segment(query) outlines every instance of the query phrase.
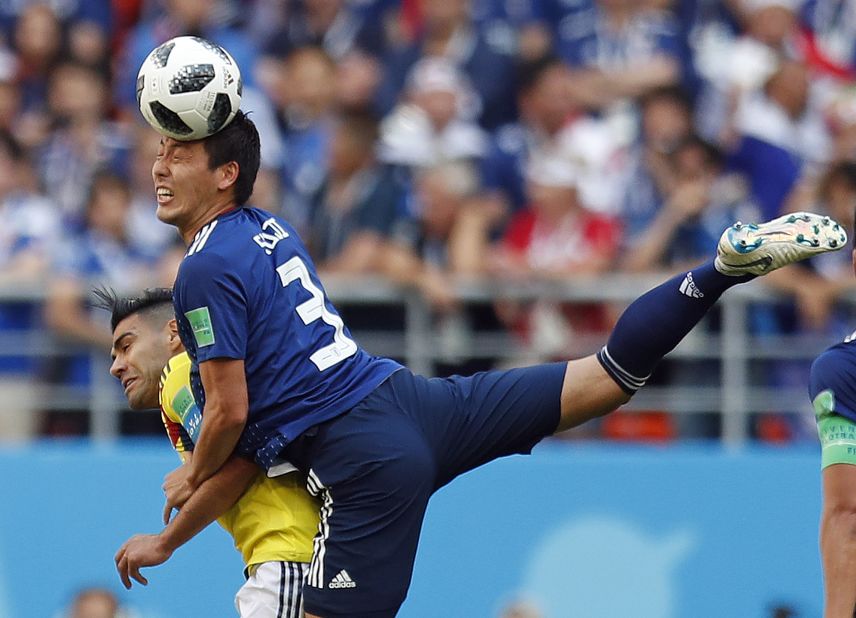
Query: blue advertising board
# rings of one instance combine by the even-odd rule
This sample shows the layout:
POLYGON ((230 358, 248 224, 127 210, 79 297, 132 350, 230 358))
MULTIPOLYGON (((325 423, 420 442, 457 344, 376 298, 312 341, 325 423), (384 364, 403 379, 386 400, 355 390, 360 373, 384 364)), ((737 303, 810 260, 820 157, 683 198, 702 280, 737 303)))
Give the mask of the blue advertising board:
MULTIPOLYGON (((429 507, 410 595, 399 615, 405 618, 500 617, 520 602, 542 618, 600 617, 682 618, 688 616, 771 617, 779 606, 804 617, 820 615, 822 594, 817 529, 820 509, 818 455, 814 449, 725 450, 715 446, 633 447, 552 443, 539 446, 532 457, 515 456, 474 471, 440 491, 429 507)), ((58 618, 77 589, 94 584, 112 589, 135 618, 235 615, 232 597, 243 581, 240 558, 227 535, 215 525, 178 551, 166 565, 148 571, 149 585, 124 592, 113 569, 113 554, 131 533, 158 531, 163 501, 160 487, 163 477, 178 461, 162 441, 150 443, 42 445, 0 449, 0 477, 4 482, 0 506, 0 618, 58 618)))

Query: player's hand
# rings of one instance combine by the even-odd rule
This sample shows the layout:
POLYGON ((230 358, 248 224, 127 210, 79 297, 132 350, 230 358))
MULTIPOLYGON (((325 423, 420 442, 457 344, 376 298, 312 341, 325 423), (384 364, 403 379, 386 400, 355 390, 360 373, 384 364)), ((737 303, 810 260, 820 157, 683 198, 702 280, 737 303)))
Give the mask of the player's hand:
POLYGON ((143 585, 147 585, 148 581, 140 572, 140 568, 160 565, 165 562, 171 557, 172 553, 163 543, 159 535, 151 534, 133 536, 121 546, 114 558, 117 570, 121 580, 126 589, 130 589, 132 585, 132 579, 143 585))
POLYGON ((166 498, 163 515, 163 522, 166 526, 169 522, 172 510, 181 508, 194 492, 196 488, 190 483, 189 478, 190 464, 185 464, 166 475, 162 488, 165 494, 166 498))

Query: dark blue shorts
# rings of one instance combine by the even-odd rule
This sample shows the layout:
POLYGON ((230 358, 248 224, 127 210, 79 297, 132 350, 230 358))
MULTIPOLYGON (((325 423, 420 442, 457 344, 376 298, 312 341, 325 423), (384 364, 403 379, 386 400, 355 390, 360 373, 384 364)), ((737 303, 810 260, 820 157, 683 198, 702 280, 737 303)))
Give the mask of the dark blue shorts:
POLYGON ((304 593, 305 611, 324 617, 375 618, 394 616, 406 597, 425 511, 430 495, 457 476, 491 460, 516 453, 529 453, 536 443, 554 432, 560 420, 560 397, 566 362, 526 368, 482 373, 473 376, 427 379, 400 369, 348 413, 313 428, 287 449, 285 455, 307 474, 309 491, 321 497, 321 524, 304 593))

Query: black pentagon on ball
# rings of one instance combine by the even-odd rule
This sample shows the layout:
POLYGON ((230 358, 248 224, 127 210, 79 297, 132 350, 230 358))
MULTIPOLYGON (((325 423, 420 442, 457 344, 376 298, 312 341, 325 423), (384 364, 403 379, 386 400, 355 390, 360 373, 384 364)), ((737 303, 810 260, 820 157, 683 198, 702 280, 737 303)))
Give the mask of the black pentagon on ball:
POLYGON ((222 47, 203 38, 194 36, 192 38, 205 48, 219 56, 224 62, 231 65, 232 61, 228 55, 223 49, 222 47))
POLYGON ((177 114, 157 101, 150 102, 150 110, 161 127, 174 134, 179 135, 190 135, 193 131, 177 114))
POLYGON ((152 56, 152 61, 157 67, 162 68, 166 65, 169 57, 176 43, 171 41, 163 44, 155 50, 152 56))
POLYGON ((196 92, 202 89, 215 78, 215 67, 211 64, 194 64, 192 65, 186 65, 180 68, 169 81, 169 90, 172 95, 190 92, 196 92))
POLYGON ((209 134, 212 134, 220 130, 226 122, 231 112, 231 103, 228 95, 224 93, 218 93, 207 121, 209 134))

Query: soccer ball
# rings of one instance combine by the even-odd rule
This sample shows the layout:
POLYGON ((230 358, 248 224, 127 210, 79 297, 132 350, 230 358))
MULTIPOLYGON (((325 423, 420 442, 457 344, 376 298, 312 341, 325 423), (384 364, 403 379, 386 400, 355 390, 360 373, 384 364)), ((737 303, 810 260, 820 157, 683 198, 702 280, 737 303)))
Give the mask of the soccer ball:
POLYGON ((214 134, 229 123, 240 107, 242 84, 239 68, 229 53, 220 46, 201 38, 192 36, 181 36, 169 40, 153 50, 144 61, 138 73, 136 91, 138 106, 146 121, 161 134, 182 141, 198 140, 214 134))

